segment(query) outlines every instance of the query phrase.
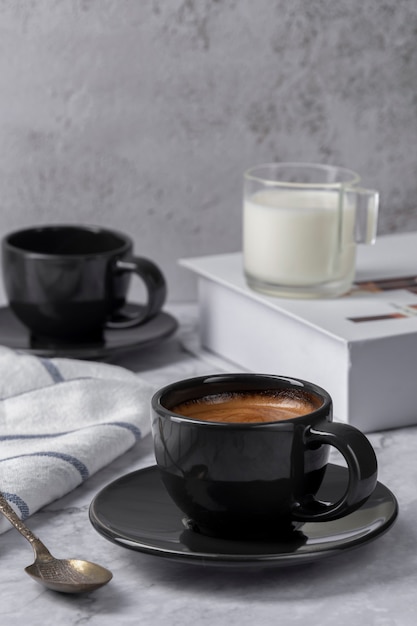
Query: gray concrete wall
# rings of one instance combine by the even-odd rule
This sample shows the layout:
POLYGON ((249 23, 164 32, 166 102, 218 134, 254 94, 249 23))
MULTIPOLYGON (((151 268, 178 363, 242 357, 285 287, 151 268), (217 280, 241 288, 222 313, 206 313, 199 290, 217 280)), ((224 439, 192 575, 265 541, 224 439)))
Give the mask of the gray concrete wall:
POLYGON ((359 171, 367 185, 381 190, 380 233, 417 229, 417 2, 409 0, 0 0, 0 234, 34 223, 79 222, 105 225, 130 232, 136 243, 136 252, 154 257, 168 275, 171 300, 195 297, 194 280, 176 264, 178 257, 240 250, 242 173, 249 165, 272 160, 312 161, 341 165, 359 171))

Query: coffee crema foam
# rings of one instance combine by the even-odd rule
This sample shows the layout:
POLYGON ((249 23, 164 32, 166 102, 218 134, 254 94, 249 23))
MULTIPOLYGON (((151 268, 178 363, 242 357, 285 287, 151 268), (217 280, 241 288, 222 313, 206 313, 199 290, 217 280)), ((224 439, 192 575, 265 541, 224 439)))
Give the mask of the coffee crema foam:
POLYGON ((183 416, 204 421, 228 423, 263 423, 288 420, 310 413, 321 406, 321 400, 304 392, 285 391, 267 392, 229 393, 207 396, 197 399, 184 402, 173 407, 172 411, 183 416))

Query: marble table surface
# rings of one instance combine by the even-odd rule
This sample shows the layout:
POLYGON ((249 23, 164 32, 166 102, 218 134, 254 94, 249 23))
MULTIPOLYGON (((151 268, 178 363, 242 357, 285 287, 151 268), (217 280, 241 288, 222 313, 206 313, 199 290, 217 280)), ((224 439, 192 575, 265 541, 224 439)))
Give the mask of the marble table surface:
MULTIPOLYGON (((60 624, 64 626, 91 625, 191 626, 216 625, 261 626, 267 624, 323 626, 362 624, 381 626, 411 626, 417 622, 417 427, 368 434, 378 457, 379 479, 398 497, 400 516, 387 533, 357 549, 311 563, 283 568, 226 569, 181 563, 125 549, 109 542, 94 530, 88 518, 89 503, 101 489, 116 478, 134 470, 154 464, 151 436, 147 438, 68 495, 54 502, 29 518, 28 524, 57 557, 81 556, 102 564, 112 570, 114 578, 106 587, 84 596, 61 595, 44 589, 25 574, 24 567, 33 561, 30 545, 13 529, 0 536, 0 623, 9 626, 24 624, 39 625, 60 624)), ((158 345, 115 358, 112 362, 127 367, 157 386, 185 377, 219 371, 219 365, 184 349, 197 324, 196 308, 192 305, 172 305, 166 308, 181 322, 178 333, 158 345)))

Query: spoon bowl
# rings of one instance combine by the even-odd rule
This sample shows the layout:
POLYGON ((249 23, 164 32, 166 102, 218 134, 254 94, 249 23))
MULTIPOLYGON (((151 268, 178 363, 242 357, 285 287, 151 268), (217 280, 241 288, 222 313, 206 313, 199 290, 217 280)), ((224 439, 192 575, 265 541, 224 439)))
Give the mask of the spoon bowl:
POLYGON ((79 593, 92 591, 104 585, 110 581, 112 577, 111 572, 105 568, 97 564, 88 561, 76 559, 54 559, 49 562, 41 562, 37 561, 25 568, 26 573, 38 582, 46 586, 50 589, 66 593, 79 593))
POLYGON ((35 556, 35 560, 33 564, 25 568, 26 573, 39 583, 52 590, 64 593, 80 593, 92 591, 108 583, 112 578, 112 573, 104 567, 88 561, 76 559, 58 559, 54 557, 40 540, 20 519, 0 492, 0 511, 19 532, 31 543, 35 556))

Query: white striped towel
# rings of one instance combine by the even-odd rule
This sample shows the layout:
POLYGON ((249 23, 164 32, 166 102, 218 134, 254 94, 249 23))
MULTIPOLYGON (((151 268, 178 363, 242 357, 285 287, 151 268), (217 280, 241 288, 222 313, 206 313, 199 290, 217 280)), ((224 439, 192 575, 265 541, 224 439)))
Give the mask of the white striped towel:
MULTIPOLYGON (((103 363, 63 359, 47 359, 15 352, 0 346, 0 489, 23 520, 45 505, 69 492, 98 470, 132 447, 136 441, 150 432, 150 399, 153 391, 150 385, 132 372, 120 367, 103 363)), ((12 527, 0 514, 0 533, 12 527)))

